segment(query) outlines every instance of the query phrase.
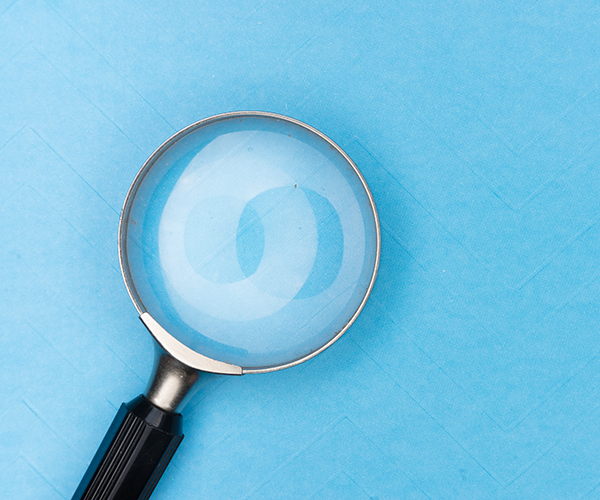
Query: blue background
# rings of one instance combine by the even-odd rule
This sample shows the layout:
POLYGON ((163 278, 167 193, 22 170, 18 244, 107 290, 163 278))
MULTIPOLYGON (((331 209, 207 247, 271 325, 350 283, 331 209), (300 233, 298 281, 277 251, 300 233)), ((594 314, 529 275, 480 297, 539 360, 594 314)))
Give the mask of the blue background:
POLYGON ((143 389, 151 367, 152 345, 126 293, 118 267, 117 232, 120 207, 134 175, 150 153, 175 131, 203 117, 230 110, 257 109, 287 114, 315 126, 338 142, 362 169, 374 193, 381 216, 383 247, 380 274, 371 299, 355 326, 328 351, 301 366, 273 374, 235 378, 205 376, 201 391, 186 410, 186 436, 153 499, 282 499, 600 498, 600 336, 598 331, 600 300, 600 98, 598 87, 600 69, 599 4, 594 1, 512 0, 476 2, 239 0, 211 2, 0 0, 0 490, 2 498, 69 499, 118 407, 143 389))

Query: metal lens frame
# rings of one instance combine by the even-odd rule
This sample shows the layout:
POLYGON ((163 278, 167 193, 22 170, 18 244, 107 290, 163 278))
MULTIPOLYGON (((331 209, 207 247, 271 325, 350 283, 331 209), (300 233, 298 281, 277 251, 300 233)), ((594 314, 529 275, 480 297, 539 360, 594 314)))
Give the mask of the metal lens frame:
POLYGON ((120 217, 118 241, 120 266, 127 290, 143 322, 163 350, 179 361, 190 367, 203 371, 225 374, 265 373, 279 370, 299 364, 317 355, 335 342, 345 333, 361 312, 369 296, 374 285, 379 265, 381 240, 379 219, 373 197, 365 180, 358 168, 346 153, 332 140, 314 128, 304 123, 286 116, 267 112, 251 111, 238 111, 211 116, 188 126, 175 134, 161 145, 146 161, 136 176, 127 194, 120 217), (316 350, 294 361, 264 368, 246 369, 206 357, 184 345, 163 329, 147 311, 136 290, 134 278, 130 271, 127 256, 127 221, 138 190, 145 177, 151 170, 156 161, 173 145, 187 135, 209 124, 234 118, 246 118, 262 117, 289 122, 317 135, 343 156, 361 182, 369 201, 376 232, 376 253, 372 275, 368 287, 360 304, 343 328, 339 330, 333 338, 316 350))

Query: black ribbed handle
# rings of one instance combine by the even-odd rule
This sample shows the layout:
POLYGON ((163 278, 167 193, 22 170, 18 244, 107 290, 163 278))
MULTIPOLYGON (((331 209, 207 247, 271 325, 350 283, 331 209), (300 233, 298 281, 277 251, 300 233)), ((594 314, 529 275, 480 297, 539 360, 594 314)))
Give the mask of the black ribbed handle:
POLYGON ((183 438, 181 420, 181 415, 164 411, 153 405, 144 396, 140 396, 129 403, 122 405, 110 427, 74 495, 72 500, 147 500, 151 494, 183 438))

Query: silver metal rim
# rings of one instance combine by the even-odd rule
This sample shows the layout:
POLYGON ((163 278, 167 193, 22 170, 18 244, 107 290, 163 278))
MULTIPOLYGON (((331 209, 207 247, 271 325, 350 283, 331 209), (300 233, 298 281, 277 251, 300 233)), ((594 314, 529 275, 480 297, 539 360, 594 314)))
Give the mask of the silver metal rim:
MULTIPOLYGON (((242 368, 243 374, 250 373, 266 373, 280 370, 297 365, 312 358, 326 349, 338 340, 352 325, 364 307, 375 283, 380 261, 381 239, 379 218, 372 194, 362 174, 356 165, 343 149, 328 137, 316 129, 298 120, 286 116, 268 112, 256 111, 237 111, 212 116, 194 123, 174 134, 155 150, 138 172, 129 189, 124 202, 120 217, 118 237, 118 251, 121 270, 125 285, 131 299, 139 314, 148 314, 134 286, 134 280, 129 269, 126 256, 126 223, 139 186, 158 158, 171 146, 185 136, 199 128, 214 122, 233 118, 246 117, 265 117, 285 121, 299 126, 315 134, 327 142, 344 157, 360 180, 368 198, 374 221, 376 233, 376 255, 371 279, 362 301, 345 326, 328 342, 316 350, 292 362, 264 368, 242 368)), ((186 359, 180 359, 184 364, 186 359)))

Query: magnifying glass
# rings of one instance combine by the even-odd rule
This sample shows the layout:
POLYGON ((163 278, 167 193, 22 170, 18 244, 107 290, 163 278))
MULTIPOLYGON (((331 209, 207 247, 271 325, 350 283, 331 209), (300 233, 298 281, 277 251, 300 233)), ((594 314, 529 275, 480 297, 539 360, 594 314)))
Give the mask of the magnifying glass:
POLYGON ((121 215, 119 231, 119 256, 126 287, 141 319, 155 340, 155 366, 144 393, 121 407, 75 493, 73 500, 148 499, 183 438, 181 410, 196 391, 201 372, 232 375, 277 371, 306 361, 330 346, 349 328, 364 306, 374 284, 380 256, 380 232, 376 208, 368 186, 355 164, 332 140, 310 126, 288 117, 264 112, 233 112, 206 118, 178 132, 155 151, 139 171, 127 195, 121 215))

